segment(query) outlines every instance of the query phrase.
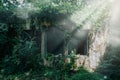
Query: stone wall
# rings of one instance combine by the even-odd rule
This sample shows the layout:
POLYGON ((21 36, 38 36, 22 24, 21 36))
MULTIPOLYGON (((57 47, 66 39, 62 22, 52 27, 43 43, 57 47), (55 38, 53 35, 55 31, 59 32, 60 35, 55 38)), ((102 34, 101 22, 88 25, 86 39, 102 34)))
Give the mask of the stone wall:
POLYGON ((79 57, 77 61, 76 59, 77 66, 83 65, 92 71, 94 71, 99 64, 100 60, 100 59, 104 54, 106 49, 107 41, 108 33, 108 29, 105 27, 100 28, 99 30, 95 31, 91 30, 88 36, 89 37, 88 40, 89 41, 87 45, 88 45, 88 53, 87 54, 89 55, 78 55, 80 56, 76 55, 79 57))
POLYGON ((100 59, 104 54, 105 52, 107 43, 108 31, 106 27, 102 27, 102 28, 95 32, 91 32, 90 35, 91 35, 90 38, 89 49, 88 54, 89 52, 89 57, 90 67, 89 65, 90 69, 94 69, 93 70, 99 65, 100 59))

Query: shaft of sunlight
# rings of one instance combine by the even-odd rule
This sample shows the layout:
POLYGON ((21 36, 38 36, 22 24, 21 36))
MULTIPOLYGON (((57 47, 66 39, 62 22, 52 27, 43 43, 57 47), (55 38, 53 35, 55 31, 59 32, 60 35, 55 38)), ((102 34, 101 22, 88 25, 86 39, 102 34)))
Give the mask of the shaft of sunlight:
MULTIPOLYGON (((100 16, 100 14, 101 14, 103 9, 107 6, 109 2, 105 0, 95 1, 90 0, 92 1, 92 3, 89 1, 88 5, 86 7, 79 11, 77 11, 69 18, 74 22, 78 25, 78 26, 82 24, 84 26, 81 28, 86 29, 91 29, 91 21, 90 20, 92 16, 92 19, 94 19, 95 22, 100 16), (82 23, 85 22, 84 24, 82 23)), ((93 20, 92 20, 92 23, 94 23, 93 20)))

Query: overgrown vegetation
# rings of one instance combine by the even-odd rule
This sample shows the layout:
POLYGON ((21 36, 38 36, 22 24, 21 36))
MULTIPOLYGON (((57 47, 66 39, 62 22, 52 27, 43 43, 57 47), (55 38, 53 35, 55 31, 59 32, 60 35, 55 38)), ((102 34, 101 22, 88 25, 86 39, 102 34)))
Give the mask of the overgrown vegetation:
MULTIPOLYGON (((75 51, 74 54, 70 53, 66 55, 62 54, 54 55, 56 54, 48 53, 47 51, 45 43, 46 43, 45 38, 45 32, 50 28, 53 26, 58 26, 58 22, 59 22, 66 19, 67 20, 75 11, 80 10, 86 6, 87 4, 82 0, 32 0, 28 0, 23 4, 20 3, 15 0, 1 0, 0 3, 0 79, 3 80, 54 80, 108 80, 108 77, 104 76, 101 74, 93 72, 89 72, 87 69, 82 66, 79 67, 78 70, 74 70, 76 69, 75 61, 76 59, 75 55, 75 51), (36 41, 36 37, 33 35, 35 31, 40 31, 42 37, 43 34, 43 38, 41 40, 41 47, 44 48, 40 50, 39 46, 38 46, 36 41), (27 31, 25 31, 26 25, 27 24, 29 24, 30 29, 32 30, 31 34, 27 33, 27 31), (26 6, 33 10, 30 10, 25 7, 28 3, 34 5, 34 7, 26 6), (66 58, 71 60, 70 62, 66 62, 66 58), (20 13, 15 10, 19 9, 20 13), (23 15, 25 12, 25 18, 23 15), (29 13, 26 15, 27 11, 29 13), (26 8, 21 8, 24 7, 26 8)), ((101 26, 103 22, 102 22, 106 15, 105 16, 101 14, 102 17, 97 20, 95 19, 96 23, 94 25, 98 27, 100 27, 101 26)), ((88 21, 92 14, 93 17, 94 15, 94 10, 93 13, 88 16, 85 20, 81 22, 81 25, 76 25, 78 26, 76 30, 80 28, 88 21)), ((71 37, 71 33, 69 36, 71 37)))
POLYGON ((119 55, 120 51, 119 49, 120 47, 119 46, 113 47, 115 46, 108 46, 107 49, 106 53, 101 62, 97 70, 96 71, 101 73, 105 75, 110 77, 111 79, 112 80, 119 80, 120 78, 120 73, 119 75, 120 71, 120 64, 119 66, 120 62, 120 58, 119 60, 120 54, 119 55))
POLYGON ((8 57, 5 57, 1 63, 0 68, 1 66, 0 76, 1 74, 0 79, 5 80, 17 80, 15 79, 22 80, 34 80, 32 79, 39 80, 45 80, 47 78, 51 80, 82 80, 100 80, 98 79, 107 80, 109 79, 104 78, 104 76, 100 74, 96 73, 92 73, 90 72, 86 69, 81 66, 77 71, 73 69, 77 68, 76 67, 76 65, 74 64, 75 58, 75 56, 73 54, 65 57, 64 55, 51 55, 47 56, 47 59, 49 63, 49 66, 45 66, 41 58, 40 54, 35 54, 37 55, 30 53, 32 54, 28 53, 24 53, 27 52, 28 52, 26 48, 24 52, 24 48, 23 46, 20 52, 22 53, 17 54, 19 53, 14 53, 14 54, 8 57), (70 57, 71 61, 70 63, 65 63, 65 59, 70 57))

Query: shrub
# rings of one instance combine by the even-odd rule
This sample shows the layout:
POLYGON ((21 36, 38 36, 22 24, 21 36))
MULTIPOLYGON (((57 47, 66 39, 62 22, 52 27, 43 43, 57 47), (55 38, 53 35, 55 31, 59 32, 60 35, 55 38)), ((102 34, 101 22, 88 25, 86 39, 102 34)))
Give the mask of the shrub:
POLYGON ((74 74, 71 79, 74 80, 109 80, 105 77, 102 77, 104 76, 98 73, 93 73, 95 72, 92 73, 88 71, 83 68, 84 69, 80 69, 78 73, 74 74))
POLYGON ((120 48, 119 46, 113 47, 115 46, 109 46, 107 49, 105 54, 101 61, 101 62, 97 70, 96 71, 105 75, 109 77, 110 77, 111 80, 119 80, 120 78, 120 64, 119 66, 120 62, 120 53, 119 55, 120 51, 119 47, 120 48))
POLYGON ((35 54, 35 52, 37 53, 37 48, 35 46, 34 41, 26 41, 24 42, 19 42, 16 46, 15 44, 14 48, 12 52, 12 55, 6 56, 1 62, 0 66, 2 69, 2 70, 5 74, 9 74, 22 72, 27 71, 31 69, 34 69, 38 67, 39 64, 40 66, 40 62, 39 59, 40 55, 38 54, 35 54))

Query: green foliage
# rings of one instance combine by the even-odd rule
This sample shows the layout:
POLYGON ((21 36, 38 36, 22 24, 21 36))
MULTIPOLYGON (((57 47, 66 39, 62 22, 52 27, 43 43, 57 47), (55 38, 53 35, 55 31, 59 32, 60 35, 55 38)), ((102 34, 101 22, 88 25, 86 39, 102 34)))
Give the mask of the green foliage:
POLYGON ((28 46, 28 42, 25 42, 25 45, 20 48, 20 45, 16 45, 16 47, 14 49, 17 51, 14 51, 14 54, 10 56, 4 58, 1 65, 0 66, 2 68, 0 74, 2 76, 1 79, 5 80, 7 79, 12 80, 16 79, 25 80, 31 79, 40 80, 38 79, 45 80, 43 79, 47 78, 51 80, 53 79, 56 80, 89 80, 98 80, 102 79, 103 80, 108 80, 103 78, 103 76, 97 73, 91 73, 86 69, 82 67, 81 67, 76 71, 72 69, 74 64, 73 61, 74 63, 75 58, 73 56, 69 56, 70 59, 74 60, 69 63, 65 63, 65 59, 69 57, 65 57, 62 55, 48 55, 47 57, 48 63, 49 61, 50 66, 44 66, 43 62, 39 53, 35 55, 31 53, 32 51, 35 52, 34 50, 27 51, 27 50, 30 46, 30 43, 28 46), (19 55, 18 53, 19 51, 19 55))
POLYGON ((23 32, 23 30, 21 26, 21 23, 25 22, 23 20, 19 18, 10 11, 5 10, 1 10, 0 13, 0 17, 1 15, 0 20, 0 54, 1 52, 0 56, 0 60, 6 56, 7 55, 11 55, 13 50, 13 46, 16 45, 16 42, 14 41, 16 37, 17 38, 20 37, 22 32, 23 32))
POLYGON ((64 0, 66 1, 62 0, 43 0, 45 1, 40 0, 32 1, 33 0, 29 1, 32 2, 35 6, 39 8, 40 11, 44 10, 44 9, 49 7, 56 8, 58 11, 59 9, 59 12, 64 14, 67 13, 71 13, 76 10, 82 5, 80 3, 78 6, 77 1, 78 0, 71 1, 73 0, 64 0))
POLYGON ((38 60, 39 55, 35 55, 35 51, 37 54, 36 50, 37 52, 37 47, 36 49, 35 45, 33 41, 17 41, 20 43, 16 43, 18 44, 14 46, 13 51, 11 56, 6 56, 3 60, 0 66, 2 66, 0 67, 4 70, 3 73, 8 74, 14 73, 21 72, 28 70, 30 70, 32 67, 34 69, 38 67, 38 66, 35 65, 40 63, 37 62, 40 62, 35 60, 38 60), (35 62, 34 63, 34 64, 31 63, 35 62))
POLYGON ((2 6, 4 9, 5 10, 13 10, 17 7, 18 3, 17 0, 1 0, 2 6))
POLYGON ((8 30, 8 28, 6 24, 2 23, 0 23, 0 32, 7 32, 8 30))
POLYGON ((3 9, 2 0, 0 2, 0 10, 2 10, 3 9))
POLYGON ((73 75, 71 80, 107 80, 109 79, 104 78, 106 79, 104 79, 103 75, 96 73, 91 73, 86 70, 83 69, 78 72, 80 73, 78 73, 74 75, 73 75))
POLYGON ((0 37, 0 44, 4 44, 8 42, 7 31, 8 33, 8 28, 6 24, 2 23, 0 23, 0 34, 1 32, 0 37))
POLYGON ((100 8, 99 10, 95 10, 95 13, 90 16, 91 17, 90 20, 93 26, 92 29, 96 30, 96 31, 100 29, 101 27, 105 27, 105 25, 108 21, 109 17, 109 10, 108 5, 104 5, 106 6, 100 8))
POLYGON ((99 72, 105 75, 110 77, 111 80, 119 80, 120 78, 120 64, 119 66, 120 62, 120 53, 119 55, 120 51, 119 47, 120 48, 119 46, 113 47, 114 46, 109 46, 106 51, 106 53, 101 61, 101 62, 97 70, 99 72))
MULTIPOLYGON (((2 3, 0 0, 0 4, 2 4, 2 6, 0 6, 0 48, 0 55, 3 55, 0 62, 0 79, 3 80, 18 80, 16 79, 25 80, 45 80, 45 78, 57 80, 96 80, 103 79, 103 76, 95 73, 91 73, 83 68, 78 68, 80 69, 76 71, 73 69, 77 67, 74 64, 76 59, 74 55, 76 54, 71 54, 67 56, 61 55, 57 55, 49 54, 49 52, 46 56, 49 66, 43 64, 43 61, 41 57, 40 52, 38 48, 34 39, 33 38, 32 40, 30 35, 26 36, 25 34, 26 34, 23 28, 25 23, 27 19, 22 19, 18 17, 17 16, 14 12, 14 9, 18 7, 19 4, 18 4, 16 0, 12 0, 14 1, 12 3, 11 0, 4 0, 6 1, 2 3), (69 62, 65 62, 66 59, 70 59, 71 61, 69 62), (1 10, 4 6, 5 10, 1 10)), ((56 22, 59 22, 64 19, 67 19, 74 11, 79 10, 83 8, 83 4, 82 1, 84 0, 80 0, 82 4, 78 4, 77 1, 80 1, 78 0, 31 0, 27 0, 34 5, 37 10, 34 14, 32 11, 30 11, 31 15, 28 14, 30 19, 31 19, 31 26, 38 26, 38 24, 41 28, 42 23, 46 21, 47 22, 48 22, 50 26, 52 25, 56 25, 56 22)), ((99 19, 100 21, 102 20, 100 19, 99 19)))
POLYGON ((51 27, 52 26, 55 25, 65 19, 69 19, 67 18, 71 16, 69 15, 72 15, 76 10, 80 10, 82 8, 82 4, 77 5, 79 4, 77 4, 77 0, 73 1, 69 0, 63 1, 65 0, 43 0, 45 1, 41 0, 35 0, 37 1, 30 0, 29 2, 34 5, 37 11, 37 14, 35 14, 37 15, 33 14, 35 18, 34 19, 33 21, 36 20, 36 16, 37 18, 37 19, 36 23, 37 21, 40 26, 44 21, 45 21, 49 23, 51 27))

